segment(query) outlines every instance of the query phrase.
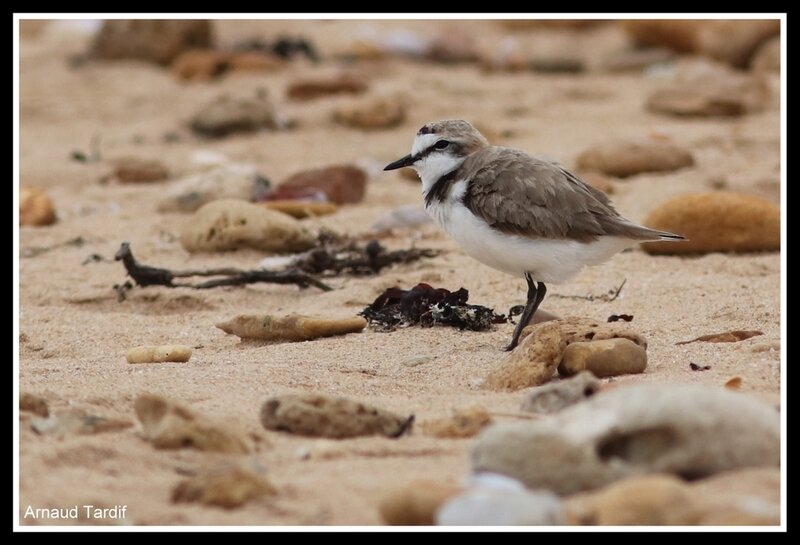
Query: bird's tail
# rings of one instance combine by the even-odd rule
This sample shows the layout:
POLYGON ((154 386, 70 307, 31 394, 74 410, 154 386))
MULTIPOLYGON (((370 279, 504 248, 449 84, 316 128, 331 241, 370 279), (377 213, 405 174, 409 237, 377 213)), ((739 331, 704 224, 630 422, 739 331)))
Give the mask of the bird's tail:
POLYGON ((645 237, 642 241, 682 241, 687 240, 684 236, 664 231, 655 230, 643 227, 642 230, 645 237))
POLYGON ((629 224, 627 234, 633 239, 641 242, 660 241, 680 241, 687 240, 684 236, 664 231, 657 230, 642 226, 641 225, 629 224))

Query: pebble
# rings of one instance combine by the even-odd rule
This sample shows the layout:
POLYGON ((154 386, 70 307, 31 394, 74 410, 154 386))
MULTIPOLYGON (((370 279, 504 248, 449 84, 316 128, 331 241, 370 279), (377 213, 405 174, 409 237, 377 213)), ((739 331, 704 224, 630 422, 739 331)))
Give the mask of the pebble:
POLYGON ((489 427, 479 436, 472 453, 473 471, 501 473, 521 481, 530 488, 547 488, 559 494, 568 494, 601 487, 623 478, 650 473, 669 473, 687 478, 702 478, 719 472, 748 467, 780 467, 780 416, 774 408, 754 398, 722 388, 682 384, 634 384, 610 389, 546 419, 497 424, 489 427))
POLYGON ((242 433, 232 428, 230 423, 218 423, 212 421, 181 404, 155 394, 141 394, 135 401, 134 406, 137 417, 142 425, 144 437, 157 449, 173 449, 190 448, 201 451, 234 454, 246 454, 252 450, 250 442, 242 433))
POLYGON ((387 232, 396 229, 415 229, 432 223, 433 220, 423 207, 414 204, 400 206, 389 211, 379 216, 371 226, 369 231, 376 232, 387 232))
POLYGON ((347 204, 358 203, 362 201, 366 193, 367 175, 364 170, 354 165, 342 164, 297 172, 289 177, 280 184, 278 190, 292 189, 315 189, 323 191, 327 197, 328 201, 338 204, 347 204))
POLYGON ((644 348, 627 339, 621 338, 571 343, 564 350, 561 362, 558 367, 559 374, 563 376, 571 376, 582 371, 587 370, 599 378, 627 374, 643 373, 647 366, 647 354, 644 348))
POLYGON ((296 81, 290 84, 287 90, 287 97, 294 100, 310 100, 322 97, 343 94, 361 94, 367 91, 368 87, 367 82, 360 78, 353 75, 345 74, 342 74, 331 77, 296 81))
POLYGON ((578 494, 571 497, 566 501, 568 519, 575 524, 586 525, 636 526, 695 525, 699 522, 700 515, 690 486, 682 480, 672 475, 656 474, 628 478, 612 484, 596 492, 578 494))
POLYGON ((781 473, 779 467, 770 467, 743 469, 725 472, 703 479, 691 482, 691 490, 699 506, 700 516, 699 524, 720 526, 725 525, 743 526, 748 525, 781 525, 781 473))
POLYGON ((734 376, 724 383, 724 387, 728 389, 735 390, 739 390, 743 382, 742 378, 738 376, 734 376))
POLYGON ((611 484, 597 491, 580 493, 567 498, 566 502, 569 523, 584 525, 649 525, 780 525, 780 470, 776 468, 751 468, 725 472, 703 479, 687 482, 669 474, 656 474, 630 477, 611 484))
POLYGON ((180 362, 188 362, 192 354, 192 348, 184 345, 164 345, 162 346, 141 346, 132 348, 127 352, 126 357, 127 361, 132 364, 143 363, 180 362))
POLYGON ((757 196, 728 192, 711 192, 679 196, 660 205, 649 214, 645 220, 647 226, 680 234, 689 240, 678 242, 659 242, 643 244, 643 249, 652 254, 701 254, 713 252, 759 252, 780 250, 780 209, 774 204, 757 196))
POLYGON ((473 37, 471 35, 451 27, 445 31, 441 32, 429 43, 426 55, 428 59, 437 62, 446 64, 467 63, 477 61, 479 57, 473 37))
POLYGON ((362 316, 339 319, 323 318, 293 314, 280 317, 269 315, 239 315, 225 322, 216 323, 216 327, 230 334, 236 335, 243 339, 276 342, 286 341, 291 342, 301 342, 320 338, 361 332, 367 326, 367 321, 362 316))
POLYGON ((600 390, 601 383, 590 371, 582 371, 572 377, 556 381, 534 388, 526 394, 521 407, 523 411, 541 414, 549 414, 557 412, 567 407, 583 401, 594 395, 600 390))
POLYGON ((288 122, 276 113, 271 103, 264 96, 246 97, 234 97, 223 95, 204 106, 191 118, 190 126, 193 131, 200 136, 215 138, 220 138, 238 132, 251 132, 261 129, 280 129, 288 126, 288 122))
POLYGON ((260 202, 259 205, 267 209, 277 211, 288 215, 298 219, 311 218, 333 214, 338 211, 338 205, 327 202, 315 202, 303 200, 271 200, 260 202))
POLYGON ((19 410, 31 412, 42 417, 49 417, 49 410, 47 401, 43 397, 25 392, 20 394, 19 401, 19 410))
POLYGON ((381 435, 392 438, 398 437, 409 431, 413 421, 413 417, 400 416, 385 410, 341 397, 337 397, 319 394, 291 394, 269 398, 262 406, 260 413, 261 424, 268 430, 281 431, 299 435, 339 439, 373 435, 381 435))
POLYGON ((21 186, 19 197, 19 221, 21 226, 42 226, 49 225, 55 222, 57 218, 53 204, 47 193, 37 187, 27 186, 21 186))
POLYGON ((771 100, 771 92, 766 80, 759 75, 736 72, 727 68, 723 65, 716 65, 710 62, 694 61, 687 61, 679 64, 673 81, 654 91, 647 97, 646 106, 650 111, 677 116, 718 117, 739 116, 763 110, 771 100))
POLYGON ((109 418, 87 414, 81 410, 72 410, 67 412, 56 414, 51 414, 46 418, 36 418, 31 421, 32 430, 40 434, 51 434, 55 435, 76 434, 87 435, 114 431, 118 431, 132 427, 134 423, 126 419, 109 418))
POLYGON ((562 525, 565 521, 565 511, 562 503, 556 495, 549 491, 543 490, 530 491, 524 490, 511 490, 481 487, 471 489, 447 501, 436 513, 436 524, 440 526, 543 526, 562 525))
POLYGON ((475 436, 484 428, 493 422, 492 418, 487 409, 481 406, 476 406, 454 411, 454 414, 450 417, 432 420, 423 422, 420 426, 424 434, 428 436, 440 438, 466 438, 475 436))
POLYGON ((779 74, 781 70, 781 57, 780 36, 775 36, 762 44, 755 53, 752 58, 750 65, 750 69, 756 73, 774 73, 779 74))
POLYGON ((158 212, 193 212, 205 204, 215 200, 226 199, 249 200, 259 182, 268 185, 265 179, 259 176, 257 169, 253 165, 232 163, 221 165, 206 171, 176 179, 170 182, 164 196, 159 202, 157 208, 158 212))
POLYGON ((534 335, 532 334, 501 360, 500 365, 490 372, 482 384, 483 388, 494 390, 506 390, 513 391, 528 387, 540 385, 550 380, 560 361, 565 345, 561 331, 556 322, 550 321, 541 325, 534 335))
POLYGON ((315 246, 317 240, 315 234, 298 221, 282 213, 266 209, 258 205, 234 199, 222 199, 205 204, 192 215, 191 219, 187 221, 181 234, 181 243, 188 252, 211 252, 228 251, 246 247, 273 253, 295 253, 307 250, 315 246))
POLYGON ((171 498, 173 503, 185 503, 190 502, 229 509, 239 507, 248 502, 263 496, 271 496, 277 494, 276 489, 263 477, 257 472, 241 467, 229 467, 205 472, 180 481, 173 489, 171 498))
POLYGON ((123 157, 113 161, 113 171, 112 176, 122 183, 134 183, 151 182, 164 180, 169 177, 169 170, 160 161, 151 159, 144 159, 136 157, 123 157))
POLYGON ((399 99, 391 97, 379 97, 377 98, 370 98, 356 103, 340 106, 334 109, 332 116, 334 122, 350 127, 366 130, 373 130, 391 128, 398 126, 406 119, 406 107, 399 99))
POLYGON ((604 323, 577 317, 570 317, 562 319, 551 320, 526 327, 522 332, 519 345, 502 359, 500 363, 485 379, 482 387, 493 390, 514 390, 541 385, 550 380, 561 361, 565 348, 573 342, 619 338, 625 338, 646 349, 647 343, 643 337, 627 329, 625 325, 618 323, 604 323))
POLYGON ((448 500, 463 490, 460 486, 432 481, 420 480, 411 482, 386 494, 380 501, 378 508, 384 522, 389 525, 409 526, 414 525, 434 525, 436 511, 448 500))
POLYGON ((127 58, 144 60, 166 65, 173 61, 178 55, 187 50, 212 46, 212 21, 197 19, 188 20, 168 19, 132 19, 109 19, 103 21, 103 25, 96 34, 90 48, 90 56, 99 59, 120 59, 127 58))
POLYGON ((579 169, 598 171, 604 174, 620 177, 627 177, 646 172, 668 172, 694 165, 695 161, 690 151, 669 142, 648 138, 646 139, 613 141, 601 143, 582 152, 577 159, 577 165, 579 169))
POLYGON ((780 32, 780 20, 649 20, 641 19, 623 21, 623 27, 637 44, 665 46, 682 53, 694 53, 707 56, 727 63, 736 67, 746 67, 755 50, 765 41, 780 32))

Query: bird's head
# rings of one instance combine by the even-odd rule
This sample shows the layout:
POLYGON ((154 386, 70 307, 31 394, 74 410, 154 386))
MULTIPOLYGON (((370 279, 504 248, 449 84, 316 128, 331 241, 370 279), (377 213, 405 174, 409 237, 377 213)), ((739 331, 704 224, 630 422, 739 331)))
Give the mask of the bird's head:
POLYGON ((485 137, 468 122, 461 120, 444 120, 426 124, 416 134, 410 154, 386 166, 384 170, 392 170, 404 167, 411 167, 415 168, 423 182, 436 180, 459 167, 466 158, 473 153, 489 145, 485 137))

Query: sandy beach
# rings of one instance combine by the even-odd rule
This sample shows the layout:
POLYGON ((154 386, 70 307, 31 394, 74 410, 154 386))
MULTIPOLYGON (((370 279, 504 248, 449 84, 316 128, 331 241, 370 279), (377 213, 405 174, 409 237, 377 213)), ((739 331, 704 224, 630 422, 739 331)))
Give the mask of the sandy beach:
MULTIPOLYGON (((736 117, 687 118, 657 114, 644 107, 647 96, 665 80, 658 71, 612 73, 599 68, 604 57, 628 45, 628 37, 613 23, 586 29, 511 30, 493 21, 394 21, 215 21, 216 44, 223 46, 254 37, 301 36, 313 42, 323 59, 318 65, 298 58, 277 71, 228 74, 208 82, 185 82, 163 67, 133 59, 72 65, 68 60, 87 51, 92 35, 74 23, 56 22, 22 34, 20 49, 20 181, 49 193, 59 218, 52 226, 20 228, 19 391, 44 397, 51 413, 70 410, 133 422, 127 429, 94 434, 39 434, 31 429, 31 413, 20 413, 20 524, 53 524, 57 521, 23 519, 27 507, 128 506, 124 519, 79 517, 65 524, 196 525, 383 525, 377 505, 387 491, 418 478, 458 485, 469 475, 472 439, 441 439, 414 430, 402 438, 317 439, 264 430, 257 415, 266 397, 292 393, 321 393, 343 396, 416 418, 418 424, 481 405, 499 422, 514 421, 524 393, 482 390, 480 381, 500 362, 514 326, 504 323, 487 332, 411 327, 384 332, 368 328, 360 333, 296 343, 245 343, 213 326, 239 314, 309 314, 338 318, 353 317, 389 287, 410 288, 420 282, 453 290, 468 288, 470 301, 504 313, 525 301, 525 283, 474 261, 434 224, 396 231, 379 239, 389 249, 424 247, 444 250, 438 257, 391 267, 374 276, 328 278, 332 291, 267 284, 204 290, 134 287, 120 303, 112 286, 126 281, 125 270, 112 256, 126 240, 141 263, 174 269, 230 267, 255 269, 266 254, 253 248, 221 253, 188 253, 179 238, 191 215, 156 211, 170 180, 130 185, 106 179, 112 159, 129 156, 160 160, 175 177, 194 171, 197 151, 220 153, 231 162, 251 163, 274 184, 301 170, 353 162, 368 170, 367 194, 361 203, 341 206, 336 214, 301 221, 312 229, 327 228, 368 241, 370 226, 383 214, 401 205, 421 205, 420 184, 381 167, 408 153, 418 127, 437 119, 464 118, 492 133, 497 143, 550 157, 572 168, 582 150, 609 140, 658 136, 691 150, 696 164, 679 170, 614 179, 611 198, 620 213, 637 223, 673 196, 725 189, 780 203, 780 106, 777 74, 768 79, 774 94, 763 110, 736 117), (278 493, 231 510, 170 501, 172 488, 189 473, 228 462, 230 455, 185 449, 160 451, 143 439, 132 404, 142 393, 159 394, 185 404, 198 413, 241 430, 256 446, 238 461, 261 472, 278 493), (581 73, 483 72, 477 63, 443 64, 396 57, 349 63, 337 60, 358 39, 401 29, 422 36, 436 35, 451 27, 473 37, 478 51, 494 51, 512 34, 526 52, 580 56, 587 68, 581 73), (388 96, 406 105, 406 118, 396 127, 365 132, 331 122, 331 110, 356 100, 346 94, 294 102, 285 95, 291 82, 345 72, 368 81, 366 96, 388 96), (251 95, 263 89, 278 112, 297 123, 293 129, 236 134, 211 141, 194 136, 186 124, 199 108, 220 94, 251 95), (132 346, 186 344, 194 350, 188 363, 128 364, 124 355, 132 346), (100 162, 79 162, 70 157, 75 150, 89 151, 99 141, 100 162), (26 257, 26 248, 53 248, 26 257)), ((603 383, 690 383, 721 387, 734 376, 742 377, 742 393, 780 407, 781 367, 780 252, 655 256, 635 247, 583 272, 569 283, 550 285, 542 308, 559 316, 583 316, 603 322, 612 314, 632 314, 630 328, 648 339, 646 372, 603 379, 603 383), (703 335, 733 330, 758 330, 764 334, 740 342, 675 344, 703 335), (610 302, 596 299, 624 283, 618 298, 610 302), (693 372, 690 363, 711 368, 693 372)))

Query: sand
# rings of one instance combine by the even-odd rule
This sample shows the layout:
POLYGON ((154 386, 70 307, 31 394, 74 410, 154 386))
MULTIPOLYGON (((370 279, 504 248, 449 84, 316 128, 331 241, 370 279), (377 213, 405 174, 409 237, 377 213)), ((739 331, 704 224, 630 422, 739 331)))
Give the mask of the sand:
MULTIPOLYGON (((134 419, 133 400, 142 392, 156 393, 181 401, 200 413, 242 427, 258 440, 257 450, 240 461, 263 472, 279 494, 232 510, 169 502, 172 488, 187 472, 224 463, 228 456, 187 450, 159 451, 143 440, 138 427, 93 435, 39 436, 30 429, 28 414, 20 419, 20 517, 27 508, 127 505, 125 519, 71 520, 67 524, 206 525, 380 525, 378 502, 387 491, 417 478, 457 484, 468 475, 470 440, 425 437, 420 430, 398 440, 379 437, 337 441, 299 437, 263 430, 257 417, 263 400, 275 394, 313 392, 345 396, 425 421, 445 417, 454 410, 481 405, 505 422, 518 412, 524 394, 487 392, 476 387, 498 361, 514 327, 510 323, 482 333, 443 328, 372 331, 294 344, 252 345, 223 333, 213 325, 241 313, 301 313, 350 318, 389 286, 410 287, 421 281, 451 289, 468 288, 471 301, 503 312, 524 301, 525 283, 475 262, 433 225, 382 240, 391 249, 415 245, 445 249, 440 257, 392 268, 375 277, 330 279, 333 292, 269 285, 207 290, 135 288, 121 304, 111 286, 126 279, 119 262, 83 262, 91 253, 111 258, 122 241, 129 241, 138 260, 173 268, 256 267, 263 255, 256 251, 189 255, 179 244, 180 231, 190 216, 155 212, 166 183, 139 184, 99 183, 109 163, 82 164, 69 159, 73 150, 89 151, 91 139, 98 136, 104 160, 128 155, 159 159, 175 172, 187 171, 196 150, 214 150, 236 161, 255 163, 274 182, 299 170, 358 160, 375 169, 364 202, 307 223, 357 235, 393 206, 421 203, 418 184, 378 168, 408 152, 415 131, 428 121, 459 116, 507 135, 499 143, 550 156, 571 167, 581 150, 608 139, 663 134, 693 151, 695 167, 616 182, 612 198, 621 214, 640 222, 656 205, 680 194, 710 190, 721 185, 779 202, 780 152, 778 98, 763 111, 735 119, 679 119, 647 112, 643 102, 661 78, 636 74, 610 74, 592 69, 603 55, 627 44, 624 35, 613 25, 579 32, 545 31, 515 33, 528 50, 579 52, 591 69, 580 75, 484 74, 473 64, 448 66, 395 59, 346 67, 372 81, 369 95, 390 94, 408 103, 408 119, 397 128, 366 133, 332 124, 329 111, 349 97, 331 97, 300 104, 286 100, 285 86, 301 77, 337 73, 336 62, 298 63, 271 74, 235 74, 211 83, 181 83, 166 69, 133 60, 69 68, 67 59, 86 50, 90 36, 60 22, 22 36, 20 59, 20 159, 22 184, 42 186, 54 200, 60 220, 53 226, 20 228, 20 248, 52 246, 82 236, 83 246, 61 246, 32 257, 20 257, 19 390, 44 396, 52 413, 76 408, 107 417, 134 419), (231 136, 215 142, 196 139, 186 128, 186 121, 204 102, 223 93, 250 94, 265 88, 280 111, 300 121, 297 130, 231 136), (189 363, 128 365, 124 355, 133 346, 183 344, 195 349, 189 363), (403 364, 421 355, 432 359, 415 367, 403 364), (165 144, 164 134, 177 131, 183 138, 165 144)), ((780 404, 780 254, 651 256, 636 248, 584 272, 568 284, 550 285, 543 308, 562 316, 578 315, 604 321, 610 314, 633 314, 631 327, 648 338, 649 366, 644 374, 616 378, 617 383, 701 383, 720 387, 733 376, 742 377, 742 392, 780 404), (761 330, 765 334, 737 343, 675 343, 727 330, 761 330), (568 298, 606 293, 628 280, 614 302, 568 298), (690 362, 712 369, 692 372, 690 362)), ((325 56, 342 50, 360 33, 382 29, 411 29, 424 35, 440 31, 446 23, 394 21, 222 21, 215 28, 221 45, 257 35, 269 39, 283 32, 310 37, 325 56)), ((480 49, 495 50, 508 31, 493 22, 448 22, 475 35, 480 49)), ((22 519, 21 524, 49 524, 55 521, 22 519)))

